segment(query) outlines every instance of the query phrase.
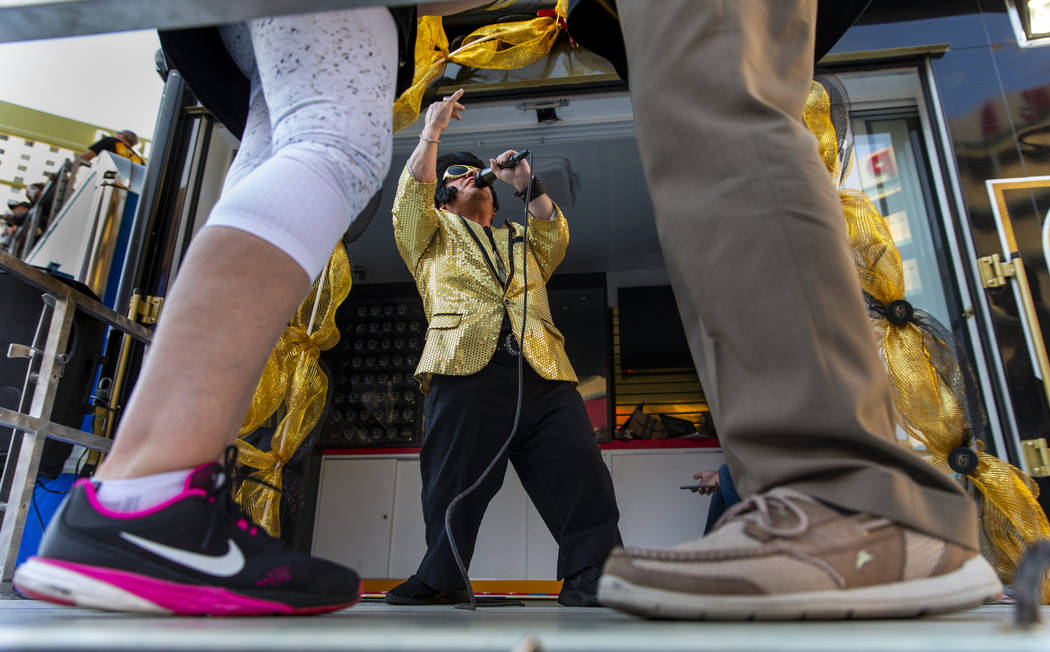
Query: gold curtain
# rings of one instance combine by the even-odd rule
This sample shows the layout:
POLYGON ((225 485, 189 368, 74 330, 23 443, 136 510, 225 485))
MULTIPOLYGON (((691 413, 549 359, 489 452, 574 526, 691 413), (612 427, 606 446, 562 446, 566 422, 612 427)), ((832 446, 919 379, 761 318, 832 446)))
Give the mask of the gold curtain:
POLYGON ((284 331, 268 360, 239 433, 240 438, 253 432, 283 404, 285 409, 272 437, 269 451, 261 450, 238 438, 238 464, 255 469, 239 487, 235 496, 245 513, 274 537, 280 534, 280 492, 282 485, 282 470, 317 424, 323 412, 328 380, 317 363, 320 351, 329 349, 339 341, 340 334, 335 323, 335 311, 349 293, 351 282, 350 269, 345 249, 340 243, 333 252, 324 271, 284 331))
POLYGON ((524 21, 501 23, 481 27, 465 37, 460 47, 449 53, 449 43, 439 16, 423 16, 418 19, 415 49, 415 72, 412 84, 394 103, 394 132, 414 123, 420 113, 423 95, 432 82, 443 74, 448 62, 474 68, 509 70, 527 66, 539 60, 548 54, 564 24, 568 0, 558 0, 555 10, 556 16, 544 16, 524 21))
MULTIPOLYGON (((955 472, 949 464, 949 456, 955 449, 972 445, 959 378, 963 375, 950 345, 929 328, 921 328, 918 320, 888 319, 885 308, 898 301, 903 302, 906 291, 900 255, 883 218, 864 192, 842 188, 840 198, 862 290, 884 309, 873 314, 873 326, 880 337, 879 348, 893 390, 899 425, 927 449, 921 454, 927 461, 947 473, 955 472)), ((981 533, 983 552, 1005 583, 1011 582, 1024 549, 1037 541, 1050 539, 1050 525, 1036 498, 1039 489, 1033 480, 1018 468, 983 451, 983 443, 976 439, 972 444, 978 462, 975 469, 964 475, 982 496, 981 533)), ((836 136, 830 117, 830 100, 823 85, 813 82, 805 110, 805 123, 818 139, 821 155, 834 181, 839 179, 839 155, 836 136)), ((1043 602, 1050 602, 1050 581, 1044 577, 1043 602)))

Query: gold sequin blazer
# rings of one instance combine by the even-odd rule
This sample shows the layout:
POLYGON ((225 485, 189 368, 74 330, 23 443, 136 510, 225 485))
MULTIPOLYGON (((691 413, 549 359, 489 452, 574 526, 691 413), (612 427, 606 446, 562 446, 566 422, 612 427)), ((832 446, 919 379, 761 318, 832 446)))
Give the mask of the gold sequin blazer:
MULTIPOLYGON (((433 198, 437 182, 418 183, 407 166, 402 172, 393 206, 393 229, 398 250, 415 280, 429 324, 425 344, 415 376, 426 392, 431 374, 466 375, 478 372, 490 361, 496 349, 504 313, 508 313, 520 349, 522 338, 522 320, 524 287, 522 265, 525 254, 523 225, 511 222, 491 229, 492 240, 481 225, 434 206, 433 198), (504 286, 499 277, 500 261, 509 282, 504 286)), ((523 352, 532 367, 542 378, 578 382, 564 348, 564 337, 553 323, 545 284, 564 257, 569 239, 567 220, 555 204, 555 216, 548 221, 529 217, 528 240, 528 303, 523 352)))

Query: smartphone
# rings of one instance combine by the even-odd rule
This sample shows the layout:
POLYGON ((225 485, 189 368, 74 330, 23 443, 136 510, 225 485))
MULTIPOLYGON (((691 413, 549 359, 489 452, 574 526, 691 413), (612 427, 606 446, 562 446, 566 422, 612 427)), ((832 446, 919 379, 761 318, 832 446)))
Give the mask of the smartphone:
POLYGON ((688 485, 680 486, 680 490, 691 490, 712 489, 716 489, 717 485, 699 484, 697 485, 688 485))

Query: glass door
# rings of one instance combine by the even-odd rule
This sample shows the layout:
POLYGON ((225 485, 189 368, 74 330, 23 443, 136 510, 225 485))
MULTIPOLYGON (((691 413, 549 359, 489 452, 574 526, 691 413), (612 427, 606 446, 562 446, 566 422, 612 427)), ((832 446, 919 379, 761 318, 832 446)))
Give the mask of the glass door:
POLYGON ((934 203, 929 177, 931 168, 923 147, 917 108, 856 111, 851 115, 855 140, 855 164, 844 186, 863 190, 885 219, 900 254, 903 269, 907 300, 914 306, 931 314, 958 337, 965 337, 959 328, 962 313, 960 301, 954 290, 943 237, 939 227, 940 217, 934 203))

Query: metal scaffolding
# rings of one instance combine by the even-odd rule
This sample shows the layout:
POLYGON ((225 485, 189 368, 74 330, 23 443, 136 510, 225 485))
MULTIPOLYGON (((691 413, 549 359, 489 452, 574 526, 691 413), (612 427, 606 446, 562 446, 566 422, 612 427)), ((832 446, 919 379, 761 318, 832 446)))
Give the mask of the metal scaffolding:
POLYGON ((21 281, 41 291, 43 306, 32 343, 10 345, 6 356, 29 358, 20 410, 0 409, 0 425, 14 428, 0 484, 0 506, 4 511, 0 534, 0 593, 9 591, 26 520, 33 496, 45 441, 50 438, 84 446, 92 450, 109 451, 112 441, 94 434, 52 421, 56 392, 68 359, 67 350, 75 313, 78 309, 146 345, 151 341, 152 331, 107 307, 93 298, 4 252, 0 252, 0 267, 21 281))

